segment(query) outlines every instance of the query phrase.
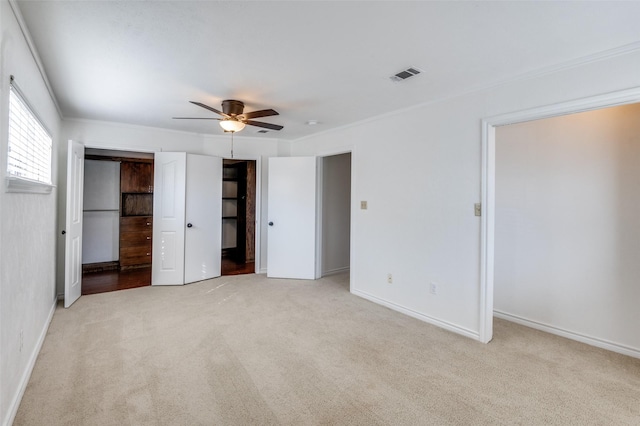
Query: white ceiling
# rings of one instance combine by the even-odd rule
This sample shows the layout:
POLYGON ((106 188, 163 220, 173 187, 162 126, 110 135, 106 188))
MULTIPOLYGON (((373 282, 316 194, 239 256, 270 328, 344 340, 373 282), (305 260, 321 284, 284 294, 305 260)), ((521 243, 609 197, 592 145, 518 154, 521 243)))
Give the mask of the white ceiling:
MULTIPOLYGON (((282 131, 262 135, 290 140, 497 82, 526 72, 640 41, 640 2, 562 2, 348 1, 194 1, 28 1, 17 1, 40 56, 64 117, 102 120, 212 134, 223 134, 215 120, 171 120, 173 116, 212 117, 216 115, 187 102, 200 101, 220 110, 223 99, 236 99, 246 102, 245 112, 273 107, 281 116, 258 119, 286 126, 282 131), (410 66, 418 67, 425 72, 401 83, 392 83, 388 77, 410 66), (306 120, 318 120, 320 124, 308 127, 306 120)), ((248 126, 240 135, 255 136, 258 128, 248 126)))

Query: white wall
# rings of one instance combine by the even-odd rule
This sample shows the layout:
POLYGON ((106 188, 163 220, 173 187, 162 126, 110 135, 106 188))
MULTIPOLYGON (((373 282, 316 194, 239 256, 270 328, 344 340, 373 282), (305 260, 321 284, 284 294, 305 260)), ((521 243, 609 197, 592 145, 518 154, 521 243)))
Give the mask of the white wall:
MULTIPOLYGON (((55 293, 56 189, 50 194, 7 193, 1 188, 0 193, 0 422, 7 425, 11 423, 38 352, 56 303, 55 293)), ((53 183, 57 184, 56 174, 57 164, 55 153, 59 142, 60 118, 20 29, 14 14, 7 0, 1 0, 0 8, 0 166, 5 174, 7 161, 7 125, 10 75, 14 75, 18 85, 31 105, 53 137, 53 183)))
POLYGON ((322 264, 321 269, 322 276, 348 270, 350 263, 350 257, 351 171, 351 153, 322 157, 322 264))
POLYGON ((352 150, 353 208, 362 200, 368 201, 368 210, 354 210, 352 226, 351 292, 422 319, 474 338, 479 338, 480 320, 480 218, 474 216, 474 204, 481 200, 481 119, 488 117, 640 86, 640 53, 635 51, 627 54, 606 55, 566 67, 547 70, 493 87, 370 120, 296 141, 291 146, 291 155, 309 155, 352 150), (429 287, 432 282, 437 284, 438 294, 430 294, 429 287), (387 273, 393 273, 393 284, 386 284, 387 273))
POLYGON ((534 321, 571 333, 613 343, 640 351, 640 334, 636 326, 640 323, 640 287, 638 283, 640 279, 640 228, 637 224, 640 211, 640 104, 636 104, 500 127, 496 131, 496 195, 494 303, 496 311, 524 320, 534 321))

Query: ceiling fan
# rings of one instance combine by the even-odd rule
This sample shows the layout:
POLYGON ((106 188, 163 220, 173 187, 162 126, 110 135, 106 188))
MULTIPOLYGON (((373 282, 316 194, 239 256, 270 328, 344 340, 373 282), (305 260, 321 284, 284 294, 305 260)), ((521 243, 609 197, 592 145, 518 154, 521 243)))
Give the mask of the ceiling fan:
POLYGON ((218 120, 225 132, 230 132, 234 133, 242 130, 246 125, 250 125, 264 128, 272 130, 280 130, 284 127, 280 125, 251 120, 256 118, 279 115, 274 109, 268 109, 244 113, 244 103, 237 100, 224 100, 222 103, 222 112, 216 109, 200 102, 188 101, 192 103, 222 116, 222 118, 181 117, 172 117, 175 119, 199 119, 218 120))

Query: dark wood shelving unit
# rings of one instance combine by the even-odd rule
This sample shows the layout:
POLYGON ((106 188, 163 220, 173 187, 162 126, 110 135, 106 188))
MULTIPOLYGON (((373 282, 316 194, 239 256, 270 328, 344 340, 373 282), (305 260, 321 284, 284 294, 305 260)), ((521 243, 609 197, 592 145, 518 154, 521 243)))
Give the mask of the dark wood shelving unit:
POLYGON ((237 162, 230 164, 224 164, 223 169, 223 214, 222 218, 223 222, 227 221, 235 230, 235 247, 228 247, 223 249, 223 257, 227 257, 232 258, 235 262, 242 263, 246 261, 246 209, 247 187, 247 166, 246 162, 237 162), (226 214, 225 211, 233 211, 233 206, 235 202, 235 214, 226 214))
POLYGON ((122 161, 121 166, 121 206, 120 229, 120 269, 130 269, 151 266, 152 244, 153 204, 153 163, 149 161, 122 161))

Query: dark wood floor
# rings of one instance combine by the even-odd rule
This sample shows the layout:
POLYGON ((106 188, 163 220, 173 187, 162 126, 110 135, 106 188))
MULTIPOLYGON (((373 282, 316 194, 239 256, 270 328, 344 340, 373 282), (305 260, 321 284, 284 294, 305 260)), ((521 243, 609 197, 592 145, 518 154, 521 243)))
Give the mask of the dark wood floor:
POLYGON ((237 263, 233 260, 229 258, 223 258, 221 265, 221 275, 230 275, 251 274, 255 272, 255 262, 237 263))
MULTIPOLYGON (((141 268, 121 271, 117 270, 113 270, 96 272, 84 272, 82 278, 82 294, 87 295, 134 288, 142 287, 151 285, 151 267, 141 268)), ((255 262, 239 263, 227 258, 222 258, 221 271, 222 275, 231 275, 250 274, 255 272, 255 262)))
POLYGON ((94 294, 113 291, 147 286, 151 286, 151 267, 141 268, 121 271, 115 270, 108 271, 83 273, 82 280, 82 295, 94 294))

